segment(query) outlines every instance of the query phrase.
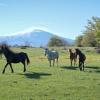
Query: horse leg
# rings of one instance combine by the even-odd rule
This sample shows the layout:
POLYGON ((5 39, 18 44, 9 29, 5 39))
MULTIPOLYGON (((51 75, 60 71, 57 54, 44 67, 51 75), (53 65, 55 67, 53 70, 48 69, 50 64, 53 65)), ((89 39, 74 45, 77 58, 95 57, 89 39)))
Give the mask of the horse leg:
POLYGON ((49 60, 50 68, 51 66, 51 60, 49 60))
POLYGON ((76 64, 74 59, 74 66, 75 68, 75 64, 76 64))
POLYGON ((74 66, 76 66, 76 59, 74 59, 74 66))
POLYGON ((82 70, 82 64, 79 60, 79 66, 81 72, 82 70))
POLYGON ((80 64, 80 71, 82 71, 82 61, 80 64))
POLYGON ((58 66, 58 57, 56 63, 57 61, 57 68, 58 66))
POLYGON ((27 71, 26 70, 26 68, 25 61, 21 63, 24 65, 24 71, 23 72, 27 71))
POLYGON ((72 66, 72 59, 70 60, 71 62, 71 68, 72 66))
POLYGON ((83 63, 83 72, 84 70, 84 61, 83 63))
POLYGON ((14 72, 13 67, 12 69, 12 65, 13 64, 9 63, 12 73, 14 72))
POLYGON ((7 63, 4 68, 2 73, 4 74, 5 72, 5 70, 7 66, 9 63, 7 63))
POLYGON ((55 63, 55 58, 53 61, 53 68, 55 63))

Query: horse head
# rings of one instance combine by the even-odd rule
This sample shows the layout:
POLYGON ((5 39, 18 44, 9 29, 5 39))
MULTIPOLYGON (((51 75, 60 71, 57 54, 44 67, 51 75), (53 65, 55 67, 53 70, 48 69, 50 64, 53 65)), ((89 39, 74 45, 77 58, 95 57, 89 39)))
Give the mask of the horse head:
POLYGON ((82 53, 78 48, 76 49, 75 50, 77 55, 80 55, 82 53))
POLYGON ((45 48, 45 57, 48 53, 49 49, 47 48, 45 48))
POLYGON ((7 54, 8 53, 9 55, 9 51, 11 51, 8 45, 4 44, 3 43, 0 47, 0 51, 4 54, 6 53, 7 54))
POLYGON ((68 49, 68 52, 72 52, 72 49, 68 49))

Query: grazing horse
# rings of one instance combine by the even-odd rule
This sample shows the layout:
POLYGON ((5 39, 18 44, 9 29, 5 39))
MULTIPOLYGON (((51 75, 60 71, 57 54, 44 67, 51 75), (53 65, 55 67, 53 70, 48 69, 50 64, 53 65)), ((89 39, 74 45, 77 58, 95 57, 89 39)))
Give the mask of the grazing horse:
POLYGON ((76 49, 76 54, 79 55, 79 65, 80 71, 84 71, 84 63, 86 59, 86 56, 78 49, 76 49))
POLYGON ((57 64, 58 67, 58 63, 59 53, 58 52, 53 50, 54 51, 52 51, 47 48, 45 50, 45 57, 47 54, 47 57, 51 68, 51 60, 53 60, 53 65, 54 67, 55 60, 56 58, 57 64))
POLYGON ((21 62, 24 66, 24 73, 26 71, 26 67, 25 62, 27 59, 27 64, 31 63, 30 62, 28 57, 26 53, 22 52, 18 53, 16 53, 11 50, 10 49, 7 45, 2 45, 1 47, 2 53, 3 53, 5 57, 7 62, 4 68, 2 73, 5 73, 5 70, 8 65, 10 65, 10 67, 13 74, 14 71, 12 67, 12 63, 17 63, 21 62))
POLYGON ((76 52, 73 52, 72 49, 69 49, 70 57, 71 67, 74 60, 74 67, 76 64, 77 56, 76 52))

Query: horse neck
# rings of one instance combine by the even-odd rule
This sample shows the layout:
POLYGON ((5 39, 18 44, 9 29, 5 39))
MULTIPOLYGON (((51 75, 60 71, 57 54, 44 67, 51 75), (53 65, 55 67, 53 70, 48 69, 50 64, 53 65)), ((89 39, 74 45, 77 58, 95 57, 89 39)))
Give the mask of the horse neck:
POLYGON ((70 52, 69 50, 70 54, 74 53, 70 50, 70 52))
POLYGON ((11 49, 5 48, 3 50, 4 55, 7 57, 12 54, 14 53, 10 50, 11 49))
POLYGON ((79 50, 77 54, 77 55, 81 56, 82 54, 83 53, 79 50))
POLYGON ((49 50, 47 50, 46 53, 48 55, 52 52, 49 50))
POLYGON ((71 49, 70 51, 69 49, 70 55, 71 56, 74 54, 71 49))

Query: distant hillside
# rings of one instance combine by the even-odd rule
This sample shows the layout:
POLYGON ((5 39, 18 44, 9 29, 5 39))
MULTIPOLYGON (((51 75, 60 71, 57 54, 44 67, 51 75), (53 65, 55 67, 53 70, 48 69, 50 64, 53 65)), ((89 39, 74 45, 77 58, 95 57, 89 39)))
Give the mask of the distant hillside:
MULTIPOLYGON (((0 36, 0 43, 5 42, 8 44, 13 45, 23 45, 28 44, 34 47, 46 46, 47 45, 50 38, 54 36, 55 36, 55 34, 45 31, 37 29, 38 30, 35 30, 29 33, 20 34, 16 35, 8 36, 0 36)), ((63 40, 67 42, 65 43, 71 44, 75 41, 72 41, 74 40, 68 39, 62 37, 60 38, 65 39, 63 40)))

